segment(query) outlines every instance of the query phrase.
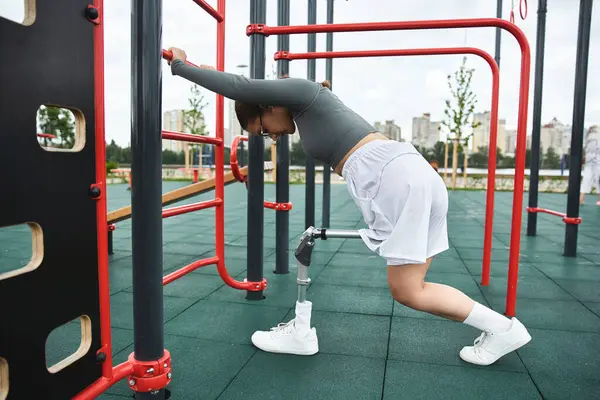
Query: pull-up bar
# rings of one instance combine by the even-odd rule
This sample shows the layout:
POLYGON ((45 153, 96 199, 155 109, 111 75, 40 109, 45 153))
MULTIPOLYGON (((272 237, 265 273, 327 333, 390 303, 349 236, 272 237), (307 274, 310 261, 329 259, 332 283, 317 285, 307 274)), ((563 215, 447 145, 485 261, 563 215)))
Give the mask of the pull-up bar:
POLYGON ((581 224, 583 218, 579 217, 568 217, 567 214, 542 208, 536 207, 529 207, 525 210, 530 213, 545 213, 551 215, 562 217, 562 220, 567 224, 581 224))
POLYGON ((518 277, 523 198, 524 172, 525 163, 528 102, 530 74, 530 47, 524 32, 514 24, 499 18, 478 18, 472 19, 437 20, 403 21, 338 24, 322 24, 299 26, 269 26, 265 24, 251 24, 246 27, 246 35, 261 34, 266 36, 275 35, 305 34, 314 33, 345 32, 384 31, 395 30, 420 30, 487 27, 494 27, 503 29, 511 33, 519 43, 521 50, 521 57, 519 106, 515 166, 511 235, 507 292, 505 312, 507 316, 514 316, 516 309, 516 297, 518 277))
POLYGON ((344 51, 311 52, 307 53, 293 53, 285 51, 275 52, 274 60, 284 59, 288 60, 332 58, 353 58, 403 56, 470 54, 476 55, 484 59, 490 66, 493 78, 492 87, 489 154, 488 159, 488 173, 486 201, 486 216, 484 232, 484 244, 482 266, 482 285, 486 286, 489 284, 493 230, 493 217, 495 190, 498 117, 499 89, 499 67, 490 54, 480 49, 471 47, 453 47, 449 48, 396 49, 386 50, 344 51))

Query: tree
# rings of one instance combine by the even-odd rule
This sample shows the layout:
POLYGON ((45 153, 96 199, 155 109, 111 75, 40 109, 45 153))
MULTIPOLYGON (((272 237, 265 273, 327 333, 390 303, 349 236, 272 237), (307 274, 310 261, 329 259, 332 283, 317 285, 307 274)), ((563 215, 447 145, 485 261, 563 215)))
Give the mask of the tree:
MULTIPOLYGON (((204 101, 204 96, 199 86, 195 84, 190 87, 191 95, 188 99, 190 108, 188 110, 184 110, 184 126, 189 133, 196 135, 206 135, 209 133, 204 122, 204 118, 203 109, 208 105, 204 101)), ((203 145, 191 145, 195 153, 197 149, 200 155, 202 154, 201 147, 203 145)), ((187 150, 188 146, 186 143, 185 162, 187 168, 188 162, 188 152, 187 150)))
POLYGON ((445 146, 444 142, 440 141, 437 141, 431 151, 431 158, 436 161, 441 165, 442 165, 444 161, 445 151, 445 146))
POLYGON ((454 105, 451 100, 446 100, 446 106, 445 111, 446 119, 441 121, 441 125, 445 126, 448 131, 448 138, 453 141, 452 170, 452 188, 455 189, 456 177, 456 172, 459 160, 458 153, 461 141, 469 140, 467 135, 469 128, 473 129, 479 126, 480 122, 474 122, 472 118, 475 107, 477 103, 476 96, 471 90, 470 86, 474 69, 466 69, 466 57, 464 57, 460 67, 454 74, 454 86, 452 80, 452 75, 447 75, 449 89, 455 102, 454 105))
POLYGON ((543 158, 543 168, 552 169, 560 169, 561 159, 560 157, 552 147, 549 147, 545 154, 543 158))
POLYGON ((57 107, 49 106, 43 106, 39 108, 38 117, 38 122, 40 133, 54 134, 59 140, 59 143, 54 147, 70 149, 74 147, 75 141, 75 120, 73 115, 69 110, 57 107))
POLYGON ((469 162, 472 167, 479 168, 484 168, 488 166, 488 146, 482 146, 478 147, 478 151, 471 154, 469 158, 469 162))

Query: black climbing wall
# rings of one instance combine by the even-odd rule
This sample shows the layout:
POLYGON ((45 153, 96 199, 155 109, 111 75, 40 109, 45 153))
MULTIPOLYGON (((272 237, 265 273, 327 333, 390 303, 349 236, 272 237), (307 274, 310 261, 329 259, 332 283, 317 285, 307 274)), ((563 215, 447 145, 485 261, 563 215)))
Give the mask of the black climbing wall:
MULTIPOLYGON (((8 399, 69 399, 101 376, 101 366, 96 361, 96 353, 100 346, 100 338, 97 263, 96 202, 89 196, 89 188, 95 181, 93 24, 87 20, 85 12, 91 0, 36 0, 35 22, 27 27, 0 17, 0 192, 0 227, 33 222, 39 224, 43 231, 43 258, 37 270, 0 281, 0 356, 8 361, 10 385, 8 399), (45 103, 78 110, 85 116, 85 146, 79 152, 49 152, 41 148, 36 137, 36 112, 45 103), (56 328, 84 314, 91 319, 91 349, 80 359, 54 375, 46 367, 45 348, 48 335, 56 328)), ((72 339, 60 344, 75 350, 72 339)))

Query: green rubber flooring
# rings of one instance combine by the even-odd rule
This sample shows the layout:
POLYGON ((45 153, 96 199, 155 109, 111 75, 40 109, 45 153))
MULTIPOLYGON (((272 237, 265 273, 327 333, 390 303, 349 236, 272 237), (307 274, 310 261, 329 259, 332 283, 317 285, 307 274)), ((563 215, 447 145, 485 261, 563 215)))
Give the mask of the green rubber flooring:
MULTIPOLYGON (((415 311, 394 302, 387 287, 385 261, 370 252, 359 239, 317 241, 310 270, 312 282, 307 295, 313 303, 313 323, 319 336, 320 354, 308 357, 264 353, 253 346, 249 338, 256 329, 267 329, 292 317, 297 293, 295 259, 290 251, 290 274, 275 276, 275 211, 264 209, 263 271, 270 284, 263 300, 251 301, 245 299, 245 293, 224 285, 214 266, 206 266, 164 287, 164 323, 165 347, 171 352, 173 364, 172 399, 508 399, 600 399, 600 207, 595 207, 595 196, 590 196, 581 208, 583 223, 579 228, 577 258, 562 256, 565 228, 561 218, 539 214, 537 237, 526 237, 527 216, 524 211, 516 316, 528 327, 533 338, 529 345, 485 368, 463 363, 458 354, 463 345, 470 345, 480 332, 468 326, 415 311)), ((512 193, 504 192, 496 194, 491 282, 486 288, 480 285, 485 195, 482 191, 450 191, 449 236, 452 247, 433 262, 426 280, 455 286, 476 300, 504 313, 505 307, 512 193)), ((115 363, 123 362, 133 350, 132 269, 130 220, 118 224, 114 236, 114 253, 110 258, 111 306, 115 363)), ((206 210, 164 220, 164 274, 195 260, 214 255, 214 211, 206 210)), ((229 273, 240 281, 246 277, 246 237, 254 232, 246 224, 246 188, 241 184, 226 187, 226 263, 229 273)), ((365 226, 344 185, 331 186, 331 228, 354 229, 365 226)), ((0 232, 3 251, 0 260, 0 272, 23 260, 29 248, 27 229, 0 232)), ((294 208, 290 213, 290 250, 294 249, 304 226, 304 185, 294 185, 289 189, 294 208)), ((57 343, 47 357, 58 360, 74 345, 64 338, 75 327, 73 323, 49 338, 57 343)), ((130 193, 123 184, 108 187, 109 211, 130 203, 130 193)), ((566 205, 566 194, 540 194, 539 206, 564 212, 566 205)), ((108 390, 100 399, 118 399, 132 396, 124 380, 108 390)), ((317 184, 316 225, 320 226, 322 188, 317 184)), ((275 199, 275 185, 265 185, 265 199, 275 199)), ((188 183, 164 183, 164 192, 188 183)), ((211 198, 211 192, 182 203, 188 203, 211 198)))

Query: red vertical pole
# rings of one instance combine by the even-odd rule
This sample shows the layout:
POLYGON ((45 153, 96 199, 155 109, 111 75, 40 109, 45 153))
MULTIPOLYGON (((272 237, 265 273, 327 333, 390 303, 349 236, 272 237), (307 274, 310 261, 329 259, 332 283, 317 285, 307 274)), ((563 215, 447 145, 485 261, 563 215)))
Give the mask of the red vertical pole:
POLYGON ((106 163, 104 101, 104 52, 103 29, 103 0, 94 0, 93 6, 98 10, 98 17, 93 29, 94 55, 95 128, 96 185, 101 191, 101 195, 96 201, 97 236, 99 295, 100 327, 101 335, 101 349, 98 351, 104 353, 104 360, 102 364, 102 376, 108 379, 113 378, 110 313, 110 301, 108 255, 108 237, 106 191, 106 163))
POLYGON ((489 62, 492 72, 493 77, 491 111, 490 132, 490 140, 488 148, 488 174, 486 196, 486 210, 484 234, 484 244, 482 268, 482 277, 481 284, 486 287, 489 283, 493 232, 494 205, 497 146, 498 114, 499 84, 499 68, 496 62, 489 62))
MULTIPOLYGON (((216 206, 215 214, 216 240, 217 269, 222 277, 228 275, 225 269, 224 244, 224 149, 225 145, 224 140, 224 96, 216 94, 216 136, 221 139, 221 143, 215 147, 215 198, 223 200, 220 204, 216 206)), ((225 15, 226 7, 225 0, 218 0, 217 5, 217 11, 222 16, 222 20, 217 23, 217 30, 216 69, 220 71, 224 71, 225 61, 225 15)))
POLYGON ((511 233, 508 278, 505 314, 510 317, 515 316, 520 248, 520 238, 523 209, 523 196, 524 176, 526 149, 527 120, 529 87, 530 63, 530 49, 524 35, 517 36, 521 45, 522 53, 522 62, 520 78, 519 111, 518 119, 515 170, 511 233))

